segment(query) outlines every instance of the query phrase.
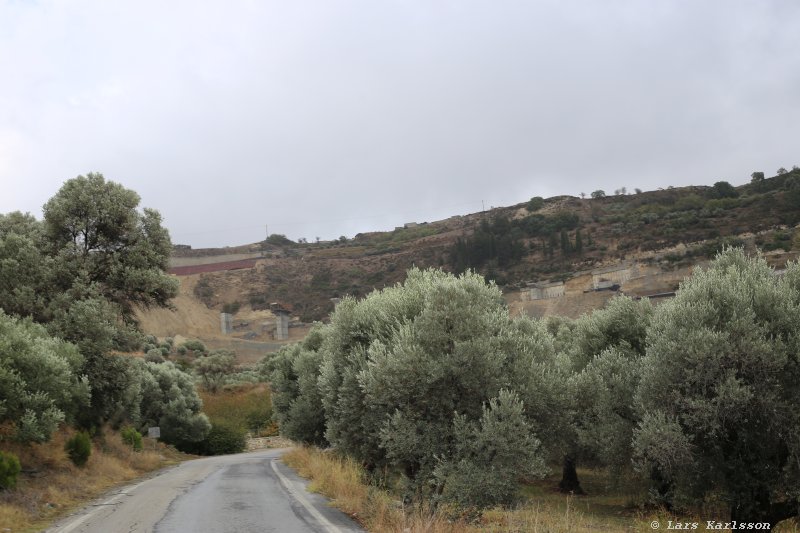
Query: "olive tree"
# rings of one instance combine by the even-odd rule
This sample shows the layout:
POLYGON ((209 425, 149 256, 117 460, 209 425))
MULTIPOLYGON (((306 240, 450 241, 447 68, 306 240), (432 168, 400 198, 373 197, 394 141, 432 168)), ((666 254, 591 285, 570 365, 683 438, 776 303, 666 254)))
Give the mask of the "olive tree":
POLYGON ((637 420, 633 406, 633 395, 639 379, 639 360, 644 356, 647 340, 647 329, 653 314, 653 307, 647 299, 637 301, 625 296, 618 296, 609 301, 605 307, 577 319, 568 331, 572 341, 564 345, 574 372, 567 382, 569 401, 572 410, 566 431, 572 431, 572 441, 565 455, 560 489, 565 492, 583 493, 574 464, 579 458, 618 469, 628 466, 631 455, 630 443, 637 420))
MULTIPOLYGON (((467 435, 485 429, 494 415, 489 414, 481 423, 487 405, 491 414, 506 409, 519 413, 521 424, 507 426, 508 447, 516 450, 520 458, 529 458, 528 451, 542 461, 541 454, 530 424, 520 414, 525 410, 516 393, 493 402, 512 380, 528 382, 523 376, 511 377, 509 371, 512 367, 526 374, 531 368, 513 361, 524 348, 514 349, 513 343, 503 342, 510 320, 498 289, 477 274, 469 273, 457 277, 430 269, 424 272, 411 271, 405 285, 420 304, 409 306, 420 310, 406 323, 394 323, 388 340, 377 339, 367 347, 367 362, 357 376, 358 387, 364 391, 370 420, 378 423, 379 446, 385 451, 388 464, 402 472, 409 482, 409 489, 418 497, 424 497, 430 489, 440 493, 449 482, 452 486, 463 486, 466 466, 472 471, 468 477, 488 479, 504 469, 537 475, 544 471, 537 467, 519 470, 517 463, 484 461, 462 441, 467 435)), ((498 491, 493 497, 487 493, 481 503, 488 505, 505 502, 508 492, 498 491)), ((514 487, 516 476, 511 475, 502 482, 514 487)), ((394 295, 401 300, 407 295, 394 295)))
POLYGON ((233 372, 235 364, 235 360, 234 355, 223 350, 213 352, 208 356, 197 359, 194 364, 194 369, 201 381, 205 389, 211 392, 216 392, 223 385, 225 378, 233 372))
POLYGON ((77 278, 83 276, 91 283, 97 283, 104 297, 119 306, 125 319, 131 321, 135 307, 166 306, 177 293, 177 281, 163 274, 169 265, 171 243, 167 230, 161 226, 161 217, 157 211, 145 208, 141 213, 137 210, 140 199, 137 193, 96 173, 90 173, 67 181, 57 193, 43 207, 45 240, 50 253, 58 257, 59 275, 54 279, 64 290, 69 289, 77 278))
POLYGON ((264 358, 259 364, 260 374, 269 380, 272 393, 273 417, 280 427, 281 433, 291 439, 310 444, 325 445, 325 421, 321 398, 317 383, 319 376, 322 356, 315 350, 320 326, 316 326, 303 342, 283 347, 275 354, 264 358))
POLYGON ((75 346, 50 336, 43 327, 28 320, 17 320, 0 311, 0 423, 8 423, 13 427, 15 439, 26 442, 43 442, 48 440, 60 422, 73 420, 76 413, 88 404, 89 394, 89 385, 85 377, 80 375, 82 357, 75 346))
POLYGON ((800 507, 800 306, 800 269, 797 264, 790 265, 784 278, 779 280, 764 260, 748 258, 741 249, 728 249, 717 256, 708 269, 698 270, 682 284, 675 299, 657 308, 648 333, 648 347, 635 400, 642 420, 636 430, 634 443, 639 469, 656 474, 660 494, 677 506, 712 494, 728 503, 733 521, 775 523, 798 514, 800 507))
POLYGON ((430 497, 476 507, 508 502, 514 493, 519 475, 538 476, 544 473, 544 458, 556 446, 542 444, 537 435, 559 427, 560 408, 556 393, 559 372, 552 337, 543 324, 527 319, 510 320, 499 289, 472 272, 456 277, 443 271, 410 269, 405 283, 374 292, 361 300, 346 298, 336 307, 329 325, 317 327, 304 344, 286 348, 263 364, 271 371, 275 415, 286 435, 300 435, 306 442, 320 441, 322 427, 325 441, 365 464, 370 471, 384 470, 402 474, 408 483, 407 497, 430 497), (476 479, 493 485, 480 497, 464 488, 476 479))
POLYGON ((202 411, 202 402, 197 393, 192 376, 182 371, 171 362, 157 363, 147 362, 135 358, 132 369, 134 377, 131 384, 130 399, 135 405, 131 409, 133 421, 137 426, 143 429, 149 426, 159 426, 161 430, 161 438, 166 442, 176 444, 199 441, 206 437, 211 428, 210 422, 202 411))
POLYGON ((434 471, 434 475, 440 487, 442 500, 456 503, 463 507, 483 508, 499 504, 510 504, 514 502, 518 488, 515 480, 520 477, 541 477, 548 471, 540 451, 540 441, 534 437, 524 414, 524 405, 515 393, 501 389, 497 398, 491 399, 488 406, 484 406, 480 421, 469 421, 465 415, 458 415, 454 418, 453 431, 455 446, 453 455, 440 460, 434 471))

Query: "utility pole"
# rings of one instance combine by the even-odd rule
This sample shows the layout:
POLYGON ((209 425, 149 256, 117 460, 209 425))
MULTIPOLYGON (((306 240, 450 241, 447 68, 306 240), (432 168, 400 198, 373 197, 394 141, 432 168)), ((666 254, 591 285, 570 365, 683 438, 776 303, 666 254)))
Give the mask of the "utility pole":
POLYGON ((265 241, 266 240, 268 240, 269 236, 268 225, 265 225, 266 235, 265 241))

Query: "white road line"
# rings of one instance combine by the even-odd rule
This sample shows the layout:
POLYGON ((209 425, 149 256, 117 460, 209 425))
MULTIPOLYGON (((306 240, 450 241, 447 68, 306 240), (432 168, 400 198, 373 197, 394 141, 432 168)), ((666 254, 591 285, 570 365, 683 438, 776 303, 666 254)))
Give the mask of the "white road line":
POLYGON ((342 533, 342 531, 323 516, 304 496, 301 492, 295 489, 291 481, 284 475, 280 472, 276 465, 276 459, 271 459, 271 466, 273 470, 277 475, 279 479, 286 489, 298 502, 302 504, 311 515, 330 533, 342 533))
POLYGON ((55 533, 68 533, 72 531, 81 525, 93 516, 94 512, 88 513, 79 519, 59 529, 55 530, 55 533))
MULTIPOLYGON (((81 517, 59 529, 53 531, 53 533, 68 533, 74 530, 91 518, 97 511, 93 510, 88 512, 81 517)), ((130 487, 124 488, 117 494, 104 502, 92 505, 96 509, 101 507, 118 503, 117 500, 123 496, 128 495, 132 491, 140 487, 146 480, 130 487)))

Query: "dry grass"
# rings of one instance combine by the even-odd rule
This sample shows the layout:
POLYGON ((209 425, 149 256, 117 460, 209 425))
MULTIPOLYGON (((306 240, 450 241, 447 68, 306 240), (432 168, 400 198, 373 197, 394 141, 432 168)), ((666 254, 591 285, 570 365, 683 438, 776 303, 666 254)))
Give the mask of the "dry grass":
MULTIPOLYGON (((565 496, 551 489, 552 479, 525 489, 526 502, 515 509, 495 509, 484 512, 479 521, 471 522, 456 518, 445 509, 435 513, 428 509, 406 509, 388 493, 366 484, 363 470, 352 460, 311 448, 295 448, 283 456, 284 462, 296 470, 302 476, 310 479, 309 489, 332 498, 333 505, 359 521, 368 531, 376 533, 556 533, 623 532, 652 532, 651 521, 658 520, 662 531, 666 529, 668 521, 698 522, 699 528, 703 528, 706 520, 714 517, 680 517, 663 513, 638 511, 629 504, 639 490, 626 484, 613 490, 608 487, 608 477, 596 472, 581 471, 584 487, 591 490, 595 496, 583 497, 565 496)), ((795 522, 781 524, 776 533, 800 533, 800 524, 795 522)))
POLYGON ((284 462, 296 470, 302 476, 310 479, 309 489, 324 494, 332 499, 334 505, 363 524, 369 531, 377 533, 446 533, 467 532, 471 533, 490 532, 562 533, 598 531, 597 527, 576 511, 567 507, 566 511, 545 508, 540 505, 523 507, 513 511, 499 510, 486 512, 480 522, 470 523, 458 518, 454 518, 445 511, 435 512, 427 508, 406 508, 387 492, 367 485, 361 468, 352 460, 310 448, 296 448, 283 456, 284 462))
POLYGON ((0 443, 0 449, 17 454, 23 467, 16 489, 0 492, 0 531, 9 532, 35 531, 44 528, 48 523, 100 495, 112 487, 140 476, 145 473, 177 462, 188 457, 160 444, 153 450, 154 442, 145 439, 145 451, 133 452, 130 447, 123 443, 118 433, 107 430, 102 438, 94 438, 92 453, 86 466, 82 468, 75 467, 68 458, 64 450, 64 443, 75 431, 65 427, 54 434, 49 443, 24 445, 7 441, 0 443))

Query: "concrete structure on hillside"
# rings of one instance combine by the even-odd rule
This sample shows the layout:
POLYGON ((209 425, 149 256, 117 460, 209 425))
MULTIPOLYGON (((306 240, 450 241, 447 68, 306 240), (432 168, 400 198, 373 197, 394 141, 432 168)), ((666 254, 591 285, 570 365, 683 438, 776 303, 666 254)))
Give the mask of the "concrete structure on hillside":
POLYGON ((274 340, 288 340, 289 336, 288 329, 289 329, 290 311, 282 306, 278 302, 270 304, 270 310, 275 316, 275 323, 274 340))
POLYGON ((592 271, 592 288, 595 290, 609 289, 615 285, 620 285, 631 279, 639 276, 639 270, 637 265, 630 266, 628 265, 616 265, 614 266, 598 269, 592 271))
POLYGON ((230 334, 233 330, 233 318, 232 314, 226 313, 221 313, 220 316, 221 333, 225 335, 230 334))
POLYGON ((532 301, 537 300, 556 298, 563 297, 565 294, 565 287, 564 282, 560 281, 556 282, 544 282, 532 284, 527 292, 528 299, 532 301))
POLYGON ((289 337, 288 329, 289 325, 289 320, 290 318, 288 312, 283 311, 275 312, 276 318, 276 324, 274 336, 275 340, 287 340, 289 337))

